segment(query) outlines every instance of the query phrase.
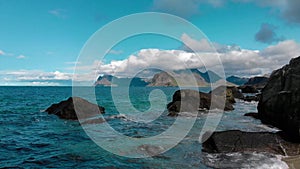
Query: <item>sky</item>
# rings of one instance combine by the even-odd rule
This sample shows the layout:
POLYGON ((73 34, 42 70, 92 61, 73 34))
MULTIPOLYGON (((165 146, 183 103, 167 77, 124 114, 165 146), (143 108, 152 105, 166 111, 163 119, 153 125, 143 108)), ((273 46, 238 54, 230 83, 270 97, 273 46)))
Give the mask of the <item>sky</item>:
MULTIPOLYGON (((277 69, 288 63, 290 59, 300 55, 300 1, 296 0, 184 0, 71 0, 0 0, 0 85, 71 85, 76 62, 84 46, 88 40, 95 32, 116 19, 132 14, 144 12, 162 12, 182 17, 193 24, 204 33, 208 39, 200 39, 186 32, 182 32, 181 41, 159 35, 148 34, 131 37, 115 45, 107 54, 105 59, 95 59, 94 64, 90 66, 90 78, 95 78, 95 74, 112 73, 122 69, 122 76, 129 75, 138 68, 146 68, 150 66, 165 67, 169 69, 180 69, 183 61, 189 61, 188 68, 201 67, 201 63, 192 62, 195 52, 205 56, 217 54, 205 50, 205 45, 213 44, 223 63, 226 76, 234 75, 251 77, 250 76, 269 74, 272 70, 277 69), (191 51, 186 48, 186 44, 194 47, 197 51, 191 51), (168 64, 161 65, 167 60, 168 64)), ((119 29, 131 29, 141 25, 137 22, 119 29)), ((77 67, 82 66, 77 61, 77 67)), ((150 25, 153 27, 161 25, 150 25)), ((171 28, 173 23, 169 23, 171 28)))

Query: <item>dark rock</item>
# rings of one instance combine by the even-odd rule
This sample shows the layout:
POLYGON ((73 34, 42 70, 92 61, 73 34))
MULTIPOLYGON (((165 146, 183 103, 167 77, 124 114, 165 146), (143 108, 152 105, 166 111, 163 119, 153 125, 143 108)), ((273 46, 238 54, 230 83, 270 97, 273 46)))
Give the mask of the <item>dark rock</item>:
POLYGON ((256 89, 260 89, 264 88, 264 87, 267 83, 269 79, 268 77, 260 76, 256 76, 258 77, 253 77, 248 80, 249 81, 244 84, 244 85, 248 86, 252 86, 256 88, 256 89))
MULTIPOLYGON (((236 103, 235 102, 234 98, 241 99, 245 98, 244 97, 244 96, 237 87, 233 86, 226 86, 226 96, 227 100, 231 100, 232 103, 236 103)), ((221 96, 225 93, 221 93, 225 91, 225 86, 220 86, 218 87, 209 93, 213 93, 215 95, 221 95, 221 96)))
POLYGON ((282 155, 287 156, 300 155, 300 144, 287 141, 282 137, 281 133, 261 132, 246 132, 235 130, 231 130, 229 131, 215 132, 202 144, 203 148, 202 151, 210 153, 222 153, 245 152, 265 152, 269 153, 282 155))
POLYGON ((260 115, 256 112, 252 112, 244 114, 244 116, 252 117, 256 119, 260 119, 259 116, 260 115))
POLYGON ((258 90, 253 86, 245 85, 247 86, 240 86, 239 88, 241 89, 242 93, 258 93, 258 90))
POLYGON ((83 119, 89 118, 98 115, 99 113, 103 114, 105 111, 106 110, 102 107, 92 103, 88 102, 88 101, 78 97, 70 97, 70 98, 57 104, 53 104, 48 108, 45 110, 50 114, 54 114, 63 119, 68 119, 72 120, 83 119), (75 111, 76 109, 77 113, 75 111))
POLYGON ((209 94, 213 94, 218 96, 222 96, 226 95, 226 101, 227 99, 230 103, 234 104, 232 103, 236 103, 235 99, 233 95, 232 90, 231 90, 225 86, 220 86, 218 87, 212 91, 210 92, 209 93, 209 94))
POLYGON ((226 100, 221 96, 212 95, 209 93, 205 93, 193 90, 189 90, 187 89, 185 90, 179 90, 174 93, 172 102, 170 102, 167 106, 169 112, 169 116, 174 116, 178 115, 179 112, 196 112, 199 110, 218 109, 222 109, 226 111, 229 111, 234 109, 232 104, 230 101, 226 100))
POLYGON ((263 123, 270 124, 281 129, 287 133, 296 140, 300 141, 300 133, 299 135, 300 127, 300 90, 299 86, 300 82, 300 57, 292 59, 289 64, 280 69, 273 71, 267 84, 262 91, 261 97, 259 101, 258 108, 258 112, 260 116, 263 123))
POLYGON ((235 98, 239 99, 243 99, 244 97, 244 95, 242 93, 237 87, 233 86, 227 86, 227 89, 231 90, 234 97, 235 98))

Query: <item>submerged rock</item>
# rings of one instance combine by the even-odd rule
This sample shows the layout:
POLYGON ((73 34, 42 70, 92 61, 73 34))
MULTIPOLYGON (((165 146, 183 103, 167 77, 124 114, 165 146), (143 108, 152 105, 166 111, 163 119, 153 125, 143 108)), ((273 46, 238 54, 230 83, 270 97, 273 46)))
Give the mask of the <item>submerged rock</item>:
POLYGON ((259 101, 258 108, 258 112, 261 119, 263 123, 270 124, 283 130, 291 137, 295 140, 300 141, 300 86, 300 57, 291 60, 289 64, 280 69, 277 70, 272 73, 268 82, 264 89, 262 91, 261 97, 259 101))
POLYGON ((184 90, 179 90, 174 93, 172 102, 170 102, 167 106, 169 112, 169 116, 174 116, 178 115, 179 112, 196 112, 200 110, 219 109, 226 110, 224 111, 229 111, 234 110, 232 103, 228 100, 221 96, 213 95, 209 93, 205 93, 193 90, 186 89, 184 90))
POLYGON ((45 110, 50 114, 54 114, 58 116, 59 118, 66 119, 75 120, 80 119, 84 119, 92 117, 98 115, 99 113, 104 114, 105 110, 104 108, 95 104, 88 102, 88 101, 78 97, 70 97, 70 98, 57 104, 53 104, 48 108, 45 110), (77 114, 75 111, 74 102, 75 103, 77 114))
POLYGON ((288 156, 300 155, 300 144, 287 141, 283 138, 280 132, 276 133, 266 132, 245 132, 237 130, 231 130, 229 131, 215 132, 202 144, 203 148, 202 151, 210 153, 222 153, 245 152, 264 152, 281 155, 288 156))

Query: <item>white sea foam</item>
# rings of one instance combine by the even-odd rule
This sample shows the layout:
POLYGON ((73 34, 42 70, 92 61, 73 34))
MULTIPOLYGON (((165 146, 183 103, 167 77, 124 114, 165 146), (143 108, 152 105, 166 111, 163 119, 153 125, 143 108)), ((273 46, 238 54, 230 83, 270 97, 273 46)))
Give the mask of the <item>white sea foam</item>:
POLYGON ((255 153, 231 153, 223 154, 225 153, 215 154, 211 154, 203 153, 203 155, 202 159, 205 164, 211 167, 216 168, 231 168, 252 169, 287 169, 289 168, 287 164, 281 160, 281 156, 276 156, 271 154, 265 153, 257 153, 253 152, 255 153))

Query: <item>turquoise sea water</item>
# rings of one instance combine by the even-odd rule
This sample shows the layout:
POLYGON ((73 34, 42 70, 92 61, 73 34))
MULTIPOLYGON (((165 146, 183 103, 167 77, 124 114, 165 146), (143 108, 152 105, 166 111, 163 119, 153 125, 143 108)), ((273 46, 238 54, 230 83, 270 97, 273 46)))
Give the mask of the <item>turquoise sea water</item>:
MULTIPOLYGON (((243 154, 239 153, 233 154, 222 154, 210 155, 201 152, 201 143, 199 143, 199 135, 207 115, 199 115, 192 129, 184 139, 176 146, 170 150, 164 153, 153 157, 145 158, 129 158, 116 155, 105 150, 94 143, 84 131, 78 122, 60 119, 54 115, 49 115, 43 111, 52 104, 66 99, 72 95, 72 87, 0 87, 0 168, 87 168, 211 168, 284 168, 286 165, 275 156, 267 154, 243 154)), ((132 137, 149 137, 154 136, 166 130, 174 123, 174 117, 167 117, 165 112, 161 116, 152 122, 146 123, 137 123, 130 119, 134 117, 134 113, 130 107, 131 103, 138 111, 145 111, 152 107, 149 118, 152 119, 151 115, 165 107, 164 98, 160 94, 151 96, 154 101, 152 106, 149 101, 149 93, 154 90, 165 94, 167 102, 171 101, 172 95, 178 88, 130 88, 129 95, 130 100, 122 99, 123 93, 126 89, 116 89, 119 99, 112 101, 111 93, 111 89, 107 87, 97 87, 95 90, 96 99, 98 104, 106 108, 106 114, 103 116, 108 119, 108 123, 117 131, 125 135, 132 137), (115 104, 119 105, 121 109, 117 110, 115 104), (122 116, 117 116, 121 110, 122 116)), ((224 113, 217 129, 218 131, 236 129, 247 131, 271 131, 273 130, 263 125, 257 120, 243 116, 244 113, 256 111, 256 103, 246 103, 239 100, 235 106, 236 110, 224 113)), ((96 126, 100 129, 102 124, 98 124, 84 127, 92 127, 96 126)), ((115 144, 116 149, 122 144, 115 144)), ((208 89, 201 89, 207 92, 208 89)), ((105 139, 115 139, 113 138, 102 138, 105 139)))

